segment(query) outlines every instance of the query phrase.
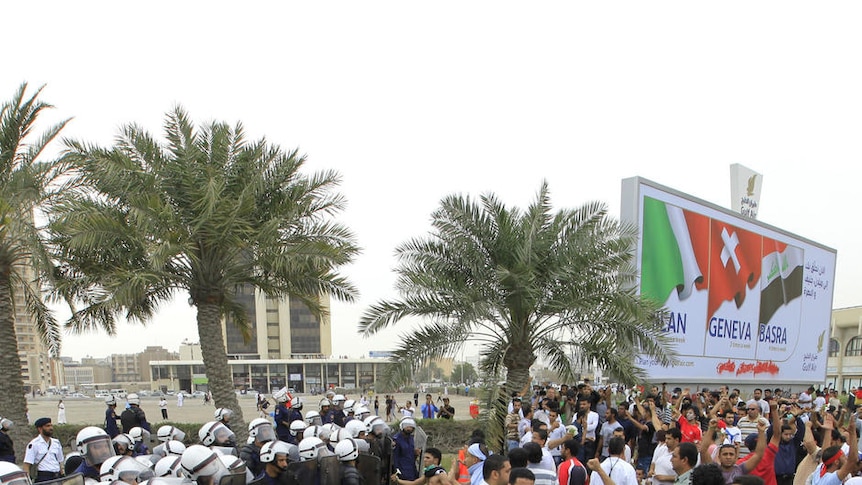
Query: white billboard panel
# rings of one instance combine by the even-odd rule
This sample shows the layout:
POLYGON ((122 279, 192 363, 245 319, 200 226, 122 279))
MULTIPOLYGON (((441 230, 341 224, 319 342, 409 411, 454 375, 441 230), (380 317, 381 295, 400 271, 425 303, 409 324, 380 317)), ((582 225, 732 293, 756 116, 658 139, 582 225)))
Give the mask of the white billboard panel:
POLYGON ((638 357, 637 362, 647 373, 651 382, 741 382, 812 383, 825 381, 836 257, 834 250, 704 201, 640 178, 623 179, 621 220, 639 226, 637 261, 640 278, 638 287, 640 294, 664 304, 669 313, 664 329, 676 346, 677 360, 674 365, 665 367, 649 359, 638 357))

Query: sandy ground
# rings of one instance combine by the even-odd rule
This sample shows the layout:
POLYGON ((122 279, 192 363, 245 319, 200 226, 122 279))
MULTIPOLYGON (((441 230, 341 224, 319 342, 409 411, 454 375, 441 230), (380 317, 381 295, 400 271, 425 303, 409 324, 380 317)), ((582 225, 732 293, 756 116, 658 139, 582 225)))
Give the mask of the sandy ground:
MULTIPOLYGON (((175 396, 169 396, 167 409, 169 421, 185 423, 202 423, 213 420, 214 404, 205 405, 202 398, 186 398, 182 407, 178 407, 175 396)), ((104 419, 105 405, 101 399, 64 398, 67 422, 71 424, 91 424, 102 426, 104 419)), ((50 417, 56 424, 58 398, 48 397, 37 397, 33 400, 28 396, 29 417, 31 423, 40 417, 50 417)), ((140 406, 146 413, 148 421, 156 427, 162 420, 158 398, 144 397, 140 406)), ((455 417, 459 420, 470 419, 468 410, 470 401, 467 397, 450 394, 450 405, 455 408, 455 417)), ((238 399, 246 422, 257 416, 255 395, 242 395, 238 399)), ((319 410, 318 403, 322 396, 303 395, 299 395, 304 402, 303 414, 310 410, 319 410)), ((402 405, 409 397, 412 401, 412 394, 394 394, 397 402, 402 405)), ((385 403, 382 394, 380 400, 380 414, 385 418, 385 403)), ((347 394, 346 399, 358 399, 358 395, 347 394)), ((424 401, 424 395, 420 395, 420 406, 424 401)), ((122 411, 123 405, 119 404, 118 413, 122 411)), ((419 417, 418 408, 414 416, 419 417)), ((368 408, 374 413, 373 405, 368 408)), ((436 404, 436 395, 432 398, 436 404)), ((270 405, 269 412, 273 409, 270 405)))

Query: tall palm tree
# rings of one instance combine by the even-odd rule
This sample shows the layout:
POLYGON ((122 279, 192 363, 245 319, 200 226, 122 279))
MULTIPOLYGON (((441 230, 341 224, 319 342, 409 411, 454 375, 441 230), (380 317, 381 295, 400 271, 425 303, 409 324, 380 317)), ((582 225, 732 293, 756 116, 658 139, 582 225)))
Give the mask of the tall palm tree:
POLYGON ((82 303, 67 324, 81 332, 100 325, 115 333, 117 317, 122 314, 130 321, 148 322, 160 304, 180 291, 187 294, 189 304, 195 306, 203 361, 216 405, 232 409, 242 435, 243 421, 227 359, 221 322, 224 317, 249 337, 250 325, 246 311, 236 298, 239 288, 250 284, 271 297, 296 296, 314 312, 322 312, 319 296, 324 293, 350 301, 357 290, 335 270, 352 259, 358 251, 350 231, 330 218, 343 207, 343 198, 332 190, 340 178, 332 171, 303 175, 300 171, 306 159, 295 151, 286 152, 264 140, 246 141, 241 123, 233 127, 216 121, 196 129, 179 106, 165 117, 166 144, 159 142, 137 125, 126 125, 110 149, 69 141, 67 157, 81 175, 82 190, 76 191, 55 211, 51 225, 62 269, 57 287, 68 297, 82 303))
MULTIPOLYGON (((490 420, 501 425, 505 414, 504 397, 529 385, 531 367, 540 356, 567 381, 575 377, 574 363, 596 364, 624 382, 634 382, 644 374, 634 363, 633 355, 642 352, 666 363, 671 356, 661 327, 660 310, 655 303, 640 299, 636 293, 632 250, 637 232, 609 217, 603 203, 589 203, 575 210, 552 211, 547 184, 543 183, 534 202, 524 211, 504 206, 493 194, 483 196, 477 201, 461 196, 447 196, 432 216, 432 231, 428 237, 412 239, 398 247, 397 285, 402 297, 376 303, 363 314, 359 328, 367 336, 412 315, 427 320, 418 330, 403 337, 392 357, 391 377, 405 379, 413 367, 429 360, 456 354, 468 340, 481 345, 481 372, 498 377, 506 369, 505 382, 491 400, 490 420)), ((501 439, 502 426, 489 428, 501 439)))
POLYGON ((27 426, 25 393, 15 325, 16 321, 15 296, 21 297, 40 337, 52 356, 58 356, 61 342, 59 327, 54 317, 42 300, 40 278, 51 274, 51 262, 35 212, 47 204, 62 186, 59 178, 63 173, 62 164, 41 161, 46 147, 58 135, 65 125, 66 120, 50 126, 41 133, 35 132, 35 125, 39 116, 52 106, 38 99, 41 92, 41 87, 31 95, 26 94, 27 84, 23 83, 11 99, 0 106, 0 356, 0 380, 3 384, 3 390, 0 394, 0 414, 16 423, 11 432, 18 460, 23 460, 25 446, 31 437, 27 426))

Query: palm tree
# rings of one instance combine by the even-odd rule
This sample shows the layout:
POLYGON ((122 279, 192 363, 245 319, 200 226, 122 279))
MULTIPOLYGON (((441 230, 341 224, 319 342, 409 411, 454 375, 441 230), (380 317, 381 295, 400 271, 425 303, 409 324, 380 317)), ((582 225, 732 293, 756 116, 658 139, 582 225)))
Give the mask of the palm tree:
POLYGON ((237 301, 238 290, 251 285, 271 297, 296 296, 313 311, 321 314, 320 294, 329 294, 349 301, 357 292, 335 269, 351 260, 358 250, 348 229, 329 219, 343 207, 343 197, 332 191, 340 178, 332 171, 303 175, 300 171, 306 159, 295 151, 286 152, 264 140, 246 141, 241 123, 233 127, 216 121, 196 129, 180 107, 167 114, 165 128, 167 143, 160 143, 138 126, 126 125, 110 149, 69 141, 67 157, 79 171, 84 189, 76 191, 56 210, 51 224, 61 269, 58 287, 67 297, 83 303, 74 310, 68 325, 79 332, 101 325, 115 333, 117 316, 123 315, 127 320, 145 323, 155 314, 158 305, 181 291, 187 294, 189 304, 195 306, 203 361, 216 406, 233 409, 239 435, 245 431, 228 362, 221 323, 224 317, 249 339, 250 325, 246 309, 237 301))
POLYGON ((24 82, 10 100, 0 106, 0 356, 0 380, 3 384, 3 391, 0 395, 0 409, 3 415, 16 423, 11 432, 18 460, 23 459, 25 447, 31 437, 27 424, 26 411, 27 407, 16 330, 16 295, 25 303, 27 314, 35 323, 40 338, 54 358, 59 355, 61 341, 59 326, 42 299, 40 282, 43 276, 50 275, 51 262, 35 212, 48 203, 61 187, 58 179, 63 173, 62 165, 52 162, 41 162, 45 148, 62 130, 67 121, 54 124, 41 133, 35 132, 35 125, 39 116, 52 106, 39 100, 41 87, 31 95, 25 95, 28 86, 24 82))
MULTIPOLYGON (((410 375, 407 367, 457 353, 468 340, 480 344, 482 374, 500 377, 506 369, 505 382, 492 399, 489 420, 501 424, 505 414, 504 397, 529 385, 530 367, 540 356, 567 381, 576 376, 572 355, 579 364, 595 363, 624 382, 634 382, 644 374, 634 363, 633 355, 641 352, 667 363, 670 357, 660 321, 660 309, 655 303, 640 299, 634 288, 636 277, 631 264, 636 231, 610 218, 603 203, 589 203, 578 209, 552 212, 547 184, 543 182, 536 199, 524 212, 504 206, 493 194, 482 196, 479 202, 463 196, 447 196, 432 216, 432 232, 428 237, 412 239, 398 247, 397 287, 402 297, 376 303, 363 314, 359 327, 366 337, 409 316, 425 317, 426 322, 416 331, 403 337, 392 357, 391 376, 395 379, 410 375)), ((493 426, 488 431, 502 431, 502 426, 493 426)))

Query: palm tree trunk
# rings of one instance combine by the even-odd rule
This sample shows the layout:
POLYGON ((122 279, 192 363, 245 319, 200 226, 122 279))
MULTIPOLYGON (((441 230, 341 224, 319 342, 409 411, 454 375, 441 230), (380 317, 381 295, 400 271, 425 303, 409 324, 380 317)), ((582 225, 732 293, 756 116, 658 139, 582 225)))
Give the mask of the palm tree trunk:
POLYGON ((15 312, 9 269, 0 270, 0 355, 5 356, 0 361, 0 380, 3 384, 3 392, 0 392, 0 407, 3 411, 3 416, 13 421, 14 425, 9 433, 14 443, 16 459, 19 464, 23 461, 26 446, 32 437, 26 416, 27 404, 24 389, 21 364, 18 351, 17 337, 15 327, 15 312))
POLYGON ((227 358, 222 328, 219 305, 210 303, 197 303, 197 322, 203 360, 209 388, 212 393, 215 406, 227 408, 233 411, 231 419, 231 426, 237 437, 237 443, 244 443, 247 436, 247 427, 234 388, 232 374, 227 358))

